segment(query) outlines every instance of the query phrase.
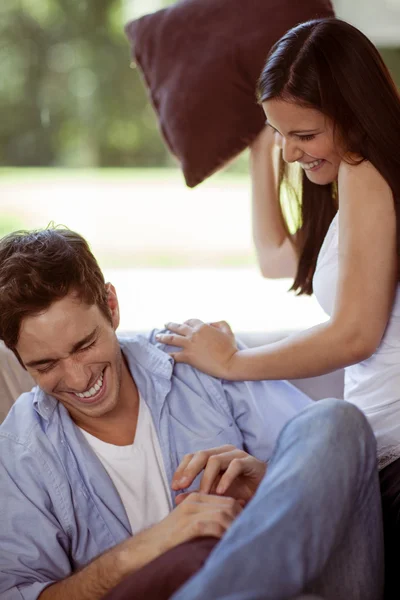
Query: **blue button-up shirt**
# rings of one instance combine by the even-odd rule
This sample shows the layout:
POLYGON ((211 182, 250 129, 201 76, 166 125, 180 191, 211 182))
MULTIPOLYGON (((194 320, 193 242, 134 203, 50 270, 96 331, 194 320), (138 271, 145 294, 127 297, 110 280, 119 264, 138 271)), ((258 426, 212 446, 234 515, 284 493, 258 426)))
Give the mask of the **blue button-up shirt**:
MULTIPOLYGON (((0 429, 0 596, 2 600, 35 600, 47 586, 68 576, 108 549, 123 541, 132 534, 128 518, 117 491, 105 470, 62 404, 36 387, 18 399, 0 429)), ((174 364, 162 345, 156 343, 154 332, 146 338, 141 336, 120 341, 132 375, 143 398, 149 407, 159 439, 166 472, 169 483, 184 454, 229 443, 242 448, 260 459, 268 460, 280 430, 287 421, 310 401, 307 397, 287 382, 229 382, 212 378, 184 364, 174 364)), ((190 488, 197 489, 197 479, 190 488)), ((173 501, 176 493, 170 492, 173 501)))

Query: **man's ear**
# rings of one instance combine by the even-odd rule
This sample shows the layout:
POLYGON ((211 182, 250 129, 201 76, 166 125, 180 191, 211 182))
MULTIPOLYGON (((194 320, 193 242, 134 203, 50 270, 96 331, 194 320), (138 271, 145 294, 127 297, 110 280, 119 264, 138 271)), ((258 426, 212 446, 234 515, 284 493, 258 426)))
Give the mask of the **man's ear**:
POLYGON ((106 284, 107 297, 107 301, 111 316, 113 327, 115 331, 118 328, 120 321, 119 303, 115 288, 110 282, 106 284))

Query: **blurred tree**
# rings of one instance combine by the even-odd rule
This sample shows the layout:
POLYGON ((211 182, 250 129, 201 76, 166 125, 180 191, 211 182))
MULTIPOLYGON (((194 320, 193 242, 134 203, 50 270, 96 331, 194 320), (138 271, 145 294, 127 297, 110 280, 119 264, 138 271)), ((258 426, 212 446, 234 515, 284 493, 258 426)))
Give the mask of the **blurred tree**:
POLYGON ((18 166, 60 165, 65 166, 150 166, 169 164, 171 159, 161 139, 156 120, 138 71, 130 68, 129 46, 123 31, 123 17, 121 0, 20 0, 2 0, 0 10, 0 108, 2 116, 0 127, 0 164, 18 166))

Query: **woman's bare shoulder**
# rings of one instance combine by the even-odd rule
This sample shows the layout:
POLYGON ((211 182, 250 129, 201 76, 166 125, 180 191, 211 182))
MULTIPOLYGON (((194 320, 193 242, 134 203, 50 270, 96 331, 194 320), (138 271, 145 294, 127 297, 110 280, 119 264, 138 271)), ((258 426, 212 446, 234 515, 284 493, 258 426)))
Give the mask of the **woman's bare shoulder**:
POLYGON ((354 160, 350 161, 342 161, 339 168, 339 175, 338 177, 339 189, 342 193, 351 187, 353 190, 364 190, 369 193, 380 192, 380 193, 384 191, 390 192, 390 186, 378 169, 369 161, 365 159, 358 162, 354 160))

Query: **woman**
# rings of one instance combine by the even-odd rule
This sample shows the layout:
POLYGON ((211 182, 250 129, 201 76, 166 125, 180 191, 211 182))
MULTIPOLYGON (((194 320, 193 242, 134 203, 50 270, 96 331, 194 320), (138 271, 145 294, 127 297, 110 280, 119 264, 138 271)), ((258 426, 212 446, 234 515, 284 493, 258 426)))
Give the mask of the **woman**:
MULTIPOLYGON (((393 533, 400 510, 400 394, 400 288, 399 283, 400 219, 400 99, 395 86, 377 50, 361 32, 345 22, 332 18, 304 23, 289 31, 272 49, 259 81, 258 94, 270 128, 280 136, 284 163, 300 167, 303 177, 301 212, 282 218, 276 204, 270 203, 265 226, 274 231, 271 274, 285 265, 288 274, 295 274, 293 289, 300 293, 313 293, 330 317, 327 322, 280 342, 238 352, 233 334, 225 323, 206 325, 197 321, 167 325, 172 333, 160 336, 160 341, 183 348, 172 355, 177 362, 186 362, 213 375, 233 380, 302 378, 321 374, 345 367, 345 398, 365 412, 376 435, 378 446, 389 561, 400 559, 400 551, 393 533)), ((281 188, 289 195, 292 189, 280 170, 281 188)), ((274 194, 271 183, 265 194, 274 194)))

